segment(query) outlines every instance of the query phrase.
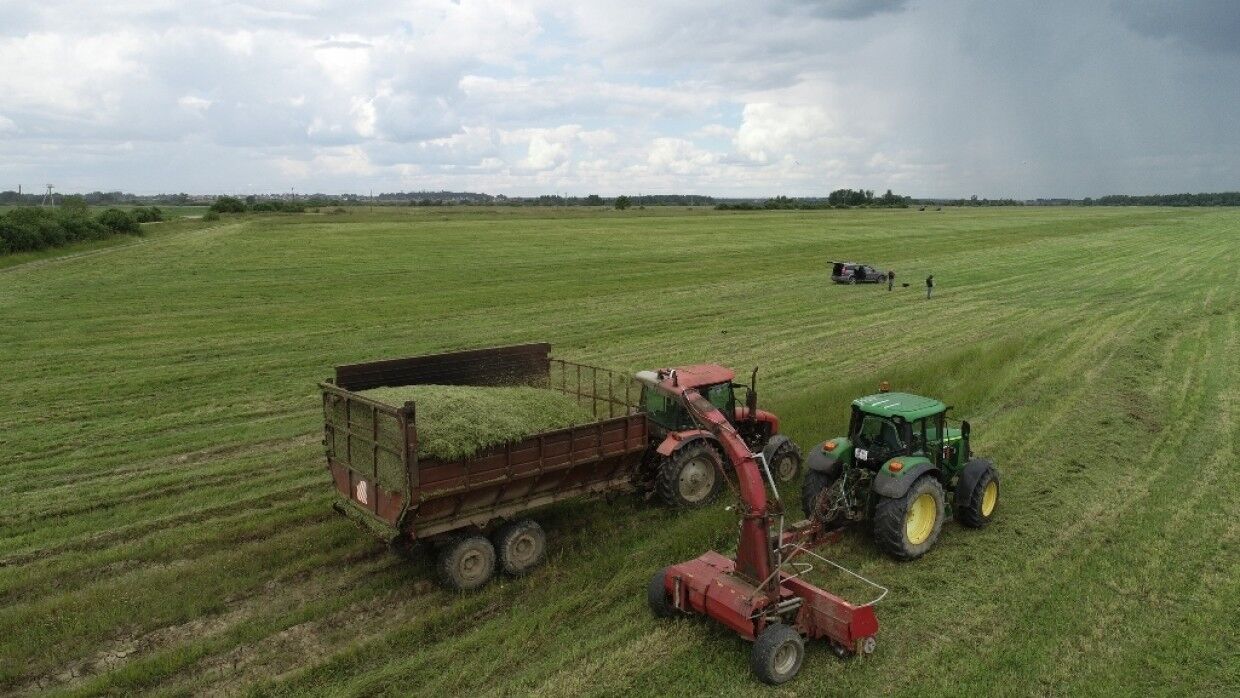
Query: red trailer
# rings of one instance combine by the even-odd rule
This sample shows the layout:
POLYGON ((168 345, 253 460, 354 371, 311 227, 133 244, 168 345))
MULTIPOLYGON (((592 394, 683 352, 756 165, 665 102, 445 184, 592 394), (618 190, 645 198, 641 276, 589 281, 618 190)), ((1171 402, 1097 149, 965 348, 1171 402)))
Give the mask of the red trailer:
POLYGON ((647 419, 637 406, 638 391, 630 375, 550 357, 551 345, 539 343, 338 366, 334 378, 321 383, 327 463, 338 495, 334 508, 389 542, 426 540, 439 545, 438 573, 451 588, 474 589, 488 582, 497 567, 517 576, 540 564, 545 554, 545 537, 540 526, 525 515, 533 509, 573 497, 629 489, 637 485, 650 438, 647 419), (462 460, 446 461, 419 458, 416 404, 388 405, 357 393, 375 387, 420 384, 496 386, 529 385, 571 394, 596 417, 592 423, 533 435, 462 460))

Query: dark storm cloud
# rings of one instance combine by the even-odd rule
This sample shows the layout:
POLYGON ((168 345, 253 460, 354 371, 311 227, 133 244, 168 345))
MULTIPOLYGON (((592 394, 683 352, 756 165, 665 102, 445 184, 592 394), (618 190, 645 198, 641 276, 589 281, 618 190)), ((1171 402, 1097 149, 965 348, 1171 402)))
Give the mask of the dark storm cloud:
POLYGON ((1235 0, 1195 0, 1191 2, 1161 2, 1154 0, 1130 0, 1115 4, 1115 12, 1135 31, 1154 38, 1167 39, 1179 42, 1186 46, 1214 52, 1240 53, 1240 3, 1235 0))
POLYGON ((518 193, 644 190, 756 195, 811 195, 846 186, 933 196, 987 195, 1021 197, 1232 189, 1240 187, 1240 40, 1240 0, 1191 3, 955 0, 799 0, 694 2, 670 0, 461 0, 374 0, 359 14, 355 0, 247 0, 222 13, 214 3, 167 0, 46 0, 5 8, 0 23, 0 189, 39 180, 90 188, 215 190, 236 180, 258 189, 446 188, 518 193))
POLYGON ((857 20, 887 13, 901 11, 909 4, 909 0, 790 0, 782 5, 776 3, 771 6, 777 10, 782 9, 796 11, 827 19, 857 20))

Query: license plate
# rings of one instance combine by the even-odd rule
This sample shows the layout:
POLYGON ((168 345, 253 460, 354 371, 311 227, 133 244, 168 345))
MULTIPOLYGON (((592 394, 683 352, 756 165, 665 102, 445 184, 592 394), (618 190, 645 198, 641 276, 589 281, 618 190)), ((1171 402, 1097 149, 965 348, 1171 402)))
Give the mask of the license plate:
POLYGON ((855 450, 855 457, 860 460, 868 460, 868 454, 867 450, 859 448, 855 450))

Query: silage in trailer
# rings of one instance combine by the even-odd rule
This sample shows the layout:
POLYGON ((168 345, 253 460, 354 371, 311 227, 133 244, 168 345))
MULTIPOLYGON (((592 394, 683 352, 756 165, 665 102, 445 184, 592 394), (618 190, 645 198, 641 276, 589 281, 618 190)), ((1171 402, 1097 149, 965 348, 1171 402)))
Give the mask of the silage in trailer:
POLYGON ((531 435, 589 423, 596 420, 589 407, 580 404, 576 397, 558 391, 525 386, 505 386, 413 385, 409 386, 375 388, 358 392, 362 396, 397 408, 410 400, 415 404, 418 442, 417 453, 419 458, 448 461, 468 458, 494 447, 520 440, 531 435))

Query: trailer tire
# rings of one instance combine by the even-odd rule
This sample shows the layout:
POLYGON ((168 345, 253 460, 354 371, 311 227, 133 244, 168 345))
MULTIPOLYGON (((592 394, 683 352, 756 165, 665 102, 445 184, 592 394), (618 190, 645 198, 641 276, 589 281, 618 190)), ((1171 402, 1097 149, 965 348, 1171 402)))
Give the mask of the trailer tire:
POLYGON ((774 623, 766 627, 757 637, 751 651, 751 668, 762 682, 772 685, 778 685, 786 682, 796 676, 801 666, 805 654, 804 641, 800 634, 790 626, 779 623, 774 623))
POLYGON ((943 487, 931 473, 919 477, 901 497, 880 497, 875 509, 873 520, 874 539, 883 550, 898 560, 911 560, 921 557, 934 545, 942 528, 945 512, 943 487))
POLYGON ((714 501, 723 485, 722 458, 718 450, 705 440, 699 439, 682 446, 660 463, 656 481, 656 489, 661 499, 671 506, 688 509, 703 507, 714 501))
POLYGON ((483 586, 494 576, 496 557, 494 545, 485 537, 478 534, 460 537, 450 541, 440 549, 437 564, 437 570, 441 580, 448 588, 458 591, 473 591, 483 586))
POLYGON ((542 527, 533 519, 523 519, 505 524, 494 535, 494 544, 498 557, 500 568, 506 573, 513 576, 522 576, 542 564, 546 556, 546 536, 542 527))
POLYGON ((665 581, 667 572, 667 567, 655 573, 648 584, 647 593, 648 604, 654 616, 661 619, 670 618, 676 615, 676 609, 672 604, 667 594, 665 581))

